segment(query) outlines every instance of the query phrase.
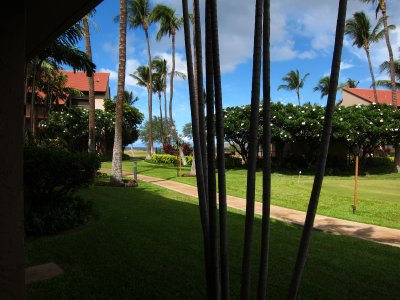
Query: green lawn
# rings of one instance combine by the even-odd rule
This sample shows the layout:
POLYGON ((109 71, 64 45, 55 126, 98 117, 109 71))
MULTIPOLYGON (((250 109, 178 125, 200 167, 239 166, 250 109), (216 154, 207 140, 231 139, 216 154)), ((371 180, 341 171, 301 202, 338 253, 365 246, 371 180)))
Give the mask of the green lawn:
MULTIPOLYGON (((372 175, 359 177, 359 188, 357 214, 352 214, 352 209, 354 189, 354 177, 346 176, 325 176, 318 209, 318 214, 329 216, 366 223, 395 228, 400 228, 400 174, 387 174, 385 175, 372 175)), ((272 204, 305 211, 307 207, 313 181, 313 176, 303 174, 300 179, 298 175, 286 175, 275 173, 272 176, 272 204)), ((142 174, 176 181, 196 186, 196 179, 192 177, 177 177, 176 167, 165 167, 148 163, 144 161, 138 161, 138 172, 142 174)), ((246 192, 246 170, 227 170, 226 174, 227 184, 227 194, 245 198, 246 192)), ((257 172, 256 200, 261 202, 262 188, 262 173, 257 172)), ((126 160, 123 164, 124 171, 133 172, 133 163, 126 160)), ((102 167, 111 167, 111 163, 103 163, 102 167)), ((189 172, 189 168, 184 168, 182 172, 189 172)))
MULTIPOLYGON (((93 201, 98 218, 82 228, 67 233, 30 240, 26 244, 26 266, 54 261, 64 269, 65 274, 50 280, 29 285, 27 289, 27 299, 50 300, 151 299, 205 299, 202 241, 198 207, 195 200, 141 181, 139 187, 134 189, 125 189, 105 187, 95 187, 82 191, 81 195, 93 201)), ((400 266, 400 249, 348 237, 332 235, 316 231, 313 235, 308 259, 298 299, 394 299, 400 296, 399 274, 400 266)), ((292 270, 301 231, 299 227, 273 220, 271 227, 271 238, 269 299, 284 299, 292 270)), ((241 257, 245 215, 231 210, 228 216, 232 299, 238 299, 241 265, 241 257)), ((256 217, 252 285, 253 297, 255 289, 259 247, 260 219, 256 217)))

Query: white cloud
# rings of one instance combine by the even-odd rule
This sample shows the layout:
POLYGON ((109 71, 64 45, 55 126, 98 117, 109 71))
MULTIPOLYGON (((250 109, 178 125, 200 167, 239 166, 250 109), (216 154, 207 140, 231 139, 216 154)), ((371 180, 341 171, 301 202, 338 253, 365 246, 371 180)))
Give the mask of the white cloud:
POLYGON ((343 61, 342 61, 340 65, 340 69, 343 70, 349 69, 353 67, 354 67, 354 65, 350 63, 343 61))
POLYGON ((112 80, 117 80, 118 76, 118 73, 116 71, 104 68, 100 68, 99 72, 106 72, 110 73, 110 75, 109 79, 112 80))

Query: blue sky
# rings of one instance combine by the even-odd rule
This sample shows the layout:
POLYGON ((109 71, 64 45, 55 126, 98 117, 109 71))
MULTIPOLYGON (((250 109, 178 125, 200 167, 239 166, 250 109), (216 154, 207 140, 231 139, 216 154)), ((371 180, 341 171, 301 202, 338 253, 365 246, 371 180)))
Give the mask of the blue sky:
MULTIPOLYGON (((321 100, 319 92, 313 92, 313 88, 321 77, 330 74, 330 69, 337 13, 338 1, 326 0, 310 0, 306 1, 283 0, 273 2, 271 9, 271 94, 273 102, 298 103, 295 92, 277 90, 278 85, 282 84, 281 78, 291 70, 299 70, 301 74, 310 73, 301 92, 301 103, 309 102, 324 105, 326 98, 321 100)), ((245 1, 235 0, 218 0, 219 26, 223 97, 224 107, 250 104, 251 86, 253 34, 254 26, 254 0, 245 1)), ((119 25, 113 22, 113 17, 119 14, 119 0, 104 0, 96 9, 96 13, 91 24, 91 35, 93 58, 98 71, 110 72, 110 85, 112 98, 116 95, 119 33, 119 25)), ((359 87, 369 88, 371 83, 369 70, 364 50, 353 47, 350 39, 346 38, 342 58, 342 68, 339 82, 351 78, 360 81, 359 87)), ((127 74, 133 73, 138 66, 147 64, 147 51, 143 29, 127 29, 127 74)), ((187 81, 175 78, 173 108, 177 129, 181 130, 184 124, 190 121, 190 111, 187 81)), ((400 2, 393 0, 387 0, 389 20, 389 24, 395 24, 398 28, 390 34, 395 59, 399 59, 400 35, 400 2)), ((170 61, 171 41, 167 36, 158 43, 155 39, 158 25, 151 25, 150 30, 152 56, 161 56, 170 61)), ((385 40, 371 46, 371 56, 375 74, 378 79, 387 79, 387 75, 378 73, 379 64, 388 58, 385 40)), ((147 93, 145 89, 137 86, 133 78, 126 76, 126 88, 140 98, 136 105, 147 118, 147 93)), ((348 0, 347 18, 351 17, 354 12, 363 10, 370 16, 371 22, 375 24, 375 7, 364 4, 357 0, 348 0)), ((186 72, 186 63, 182 29, 177 35, 176 70, 186 72)), ((181 15, 181 0, 160 0, 151 2, 153 4, 163 3, 175 8, 178 15, 181 15)), ((158 99, 153 95, 153 112, 157 116, 158 106, 158 99)), ((84 50, 83 41, 78 47, 84 50)), ((342 97, 338 92, 337 100, 342 97)))

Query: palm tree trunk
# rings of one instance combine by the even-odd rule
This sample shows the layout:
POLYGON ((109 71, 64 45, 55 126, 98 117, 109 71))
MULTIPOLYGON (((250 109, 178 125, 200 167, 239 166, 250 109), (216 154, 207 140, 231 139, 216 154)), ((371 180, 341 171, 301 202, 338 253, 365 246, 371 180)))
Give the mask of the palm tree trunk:
POLYGON ((393 53, 389 36, 389 32, 388 28, 386 10, 386 2, 382 0, 382 4, 380 5, 382 13, 385 33, 385 37, 386 43, 388 49, 390 68, 390 75, 392 91, 392 104, 396 109, 397 107, 397 95, 396 91, 397 91, 395 76, 395 69, 393 57, 393 53))
POLYGON ((112 167, 112 171, 111 180, 121 182, 122 180, 122 133, 123 111, 124 92, 125 82, 126 56, 126 29, 127 9, 126 0, 120 0, 120 30, 119 53, 118 79, 117 88, 117 96, 115 118, 115 131, 113 152, 112 167))
POLYGON ((166 90, 166 81, 164 81, 164 87, 163 91, 164 97, 164 113, 165 119, 164 117, 165 128, 166 140, 169 145, 171 143, 169 135, 170 134, 169 131, 168 121, 167 112, 167 107, 166 90))
POLYGON ((270 0, 264 0, 263 29, 263 111, 263 131, 264 135, 263 140, 263 163, 262 167, 263 171, 263 193, 262 197, 263 201, 262 216, 261 250, 260 255, 259 280, 258 285, 258 295, 257 299, 262 300, 266 299, 267 291, 268 266, 269 252, 270 226, 270 212, 271 190, 271 116, 270 75, 270 0))
MULTIPOLYGON (((209 261, 210 261, 209 244, 210 246, 209 227, 208 204, 207 202, 205 180, 202 163, 203 163, 202 157, 200 137, 200 122, 204 123, 204 119, 199 119, 199 107, 196 102, 195 95, 193 65, 191 49, 190 28, 190 24, 188 6, 188 0, 182 0, 182 4, 184 21, 184 25, 185 45, 187 64, 188 81, 189 85, 190 101, 192 124, 193 139, 194 145, 194 153, 196 157, 196 174, 200 214, 202 227, 205 263, 207 290, 208 298, 211 299, 212 292, 211 289, 209 261)), ((198 1, 194 1, 197 2, 194 6, 197 12, 198 6, 198 1)), ((195 30, 202 30, 197 26, 195 26, 195 30)), ((198 20, 197 24, 200 25, 200 20, 198 20)))
POLYGON ((152 72, 151 55, 149 39, 148 33, 148 29, 145 29, 145 32, 147 44, 148 59, 149 77, 149 86, 147 90, 148 92, 148 111, 149 121, 148 119, 149 124, 149 128, 148 145, 146 159, 151 159, 151 156, 153 152, 153 148, 152 129, 152 83, 153 85, 152 78, 152 72))
POLYGON ((241 281, 240 299, 244 300, 250 298, 250 290, 251 260, 253 241, 254 206, 255 198, 256 163, 257 157, 258 133, 260 94, 261 61, 262 41, 262 29, 263 1, 261 0, 256 0, 255 11, 255 25, 254 38, 253 61, 252 87, 251 98, 251 114, 249 138, 249 146, 248 169, 247 178, 246 201, 246 210, 245 229, 241 281))
POLYGON ((296 92, 298 100, 298 105, 301 106, 300 98, 300 94, 299 89, 296 89, 296 92))
POLYGON ((370 57, 370 53, 368 47, 364 47, 364 48, 366 52, 367 57, 370 71, 374 96, 375 103, 379 103, 378 96, 377 98, 376 84, 374 75, 371 61, 370 57))
MULTIPOLYGON (((89 133, 88 148, 88 152, 93 153, 96 151, 95 146, 95 105, 94 82, 94 76, 93 74, 90 76, 88 76, 89 88, 89 133)), ((86 53, 91 62, 92 60, 92 53, 91 48, 90 33, 88 21, 88 17, 86 15, 83 19, 84 35, 85 39, 86 53)))
MULTIPOLYGON (((196 32, 194 29, 194 21, 193 23, 193 64, 194 80, 195 100, 197 106, 198 104, 198 99, 197 80, 197 67, 196 48, 196 32)), ((191 169, 190 174, 192 176, 196 176, 196 171, 195 154, 193 149, 193 157, 191 169)), ((193 1, 193 9, 192 13, 193 19, 194 20, 196 11, 195 8, 195 4, 194 0, 193 1)))
POLYGON ((343 42, 346 14, 347 0, 340 0, 339 3, 335 42, 331 70, 329 92, 325 114, 323 131, 314 181, 309 203, 302 235, 298 252, 296 262, 289 289, 288 299, 296 299, 302 276, 305 264, 312 232, 322 184, 324 175, 332 127, 332 118, 335 106, 338 81, 340 70, 341 55, 343 46, 343 42))
POLYGON ((160 124, 161 138, 162 144, 164 147, 164 132, 163 123, 162 110, 162 106, 161 93, 159 92, 158 94, 159 98, 159 102, 160 106, 159 104, 160 114, 160 124))
MULTIPOLYGON (((204 101, 203 78, 202 49, 201 29, 200 14, 200 6, 198 0, 194 0, 195 17, 194 20, 194 29, 196 33, 196 46, 195 44, 196 51, 197 83, 198 107, 199 129, 200 140, 201 150, 200 152, 202 161, 200 165, 202 166, 205 186, 206 197, 208 200, 208 176, 206 140, 206 128, 205 124, 204 101)), ((197 165, 199 165, 199 161, 197 159, 197 165)))
POLYGON ((215 171, 216 167, 215 156, 215 135, 214 112, 214 82, 213 59, 212 29, 211 20, 211 5, 210 0, 207 0, 205 4, 206 17, 205 28, 205 37, 206 81, 206 105, 207 115, 206 119, 207 123, 207 145, 208 185, 209 216, 210 228, 210 259, 211 277, 213 296, 212 294, 212 299, 220 299, 219 263, 218 258, 217 233, 217 214, 216 191, 216 180, 215 171))
POLYGON ((218 21, 217 4, 216 0, 211 0, 212 5, 211 9, 212 27, 213 64, 215 93, 215 108, 216 122, 215 126, 216 130, 218 166, 218 180, 219 202, 219 214, 220 236, 220 258, 221 280, 221 296, 222 300, 226 300, 230 299, 229 269, 228 248, 227 215, 226 186, 224 151, 224 122, 222 102, 221 71, 220 73, 219 39, 218 32, 218 21))
POLYGON ((170 90, 169 109, 170 118, 172 129, 172 133, 173 137, 177 142, 178 140, 177 133, 174 125, 172 113, 173 90, 173 82, 175 70, 175 33, 173 33, 171 38, 172 40, 172 67, 170 75, 170 90))

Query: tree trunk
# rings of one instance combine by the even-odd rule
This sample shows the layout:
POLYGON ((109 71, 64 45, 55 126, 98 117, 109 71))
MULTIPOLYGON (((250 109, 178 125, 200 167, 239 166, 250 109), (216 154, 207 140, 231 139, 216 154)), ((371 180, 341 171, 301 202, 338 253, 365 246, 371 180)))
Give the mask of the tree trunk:
POLYGON ((149 86, 147 90, 148 92, 148 111, 149 121, 148 119, 149 125, 149 131, 147 152, 146 159, 151 159, 151 155, 153 154, 153 149, 152 128, 152 83, 153 85, 152 78, 152 67, 151 58, 150 45, 148 33, 148 29, 145 29, 145 32, 147 44, 148 59, 149 77, 149 86))
MULTIPOLYGON (((263 131, 264 135, 263 142, 263 161, 262 165, 263 173, 263 189, 262 200, 263 198, 262 219, 261 247, 260 256, 259 278, 258 287, 258 299, 262 300, 266 299, 267 291, 268 265, 269 254, 270 226, 270 212, 271 190, 271 112, 270 73, 270 0, 264 0, 263 27, 263 109, 263 131)), ((300 96, 298 91, 299 106, 300 104, 300 96)))
MULTIPOLYGON (((88 148, 88 152, 92 153, 96 153, 95 140, 95 101, 94 80, 94 76, 93 74, 90 76, 88 76, 89 88, 89 133, 88 148)), ((85 41, 86 53, 91 62, 92 60, 92 53, 91 48, 90 33, 88 21, 88 17, 86 15, 83 19, 85 41)))
POLYGON ((166 90, 166 79, 165 77, 164 83, 164 87, 163 91, 164 97, 164 122, 165 126, 166 140, 169 145, 171 142, 170 137, 170 133, 168 123, 168 116, 167 107, 166 90))
POLYGON ((396 146, 395 148, 394 146, 395 152, 394 165, 393 172, 396 173, 400 173, 400 146, 396 146))
POLYGON ((170 73, 170 91, 169 108, 169 112, 170 120, 172 128, 172 134, 175 141, 178 141, 178 138, 176 130, 173 119, 172 112, 173 91, 173 81, 175 69, 175 34, 172 34, 172 69, 170 73))
POLYGON ((217 213, 216 190, 216 179, 215 172, 216 168, 215 155, 215 135, 214 112, 214 82, 213 59, 212 31, 211 22, 211 1, 207 0, 205 3, 205 12, 206 16, 205 29, 205 34, 206 86, 206 108, 207 114, 206 118, 207 126, 207 140, 208 190, 209 211, 210 233, 210 256, 212 291, 213 289, 212 299, 220 299, 219 263, 218 255, 217 232, 217 213))
POLYGON ((163 124, 162 109, 162 105, 161 94, 159 91, 158 95, 159 97, 159 101, 160 117, 160 124, 161 136, 161 140, 163 147, 164 145, 164 133, 163 124))
POLYGON ((300 97, 300 93, 298 89, 297 88, 296 92, 298 100, 298 105, 301 106, 300 97))
POLYGON ((370 71, 372 83, 373 88, 374 96, 375 103, 379 103, 378 96, 377 98, 376 84, 374 75, 371 61, 370 56, 369 48, 368 47, 364 47, 364 48, 366 52, 367 57, 370 71))
POLYGON ((254 216, 255 194, 256 168, 257 155, 258 135, 259 108, 260 98, 261 57, 262 45, 262 32, 263 0, 256 0, 255 11, 255 26, 254 37, 253 60, 252 86, 251 99, 251 113, 249 137, 249 146, 248 167, 247 178, 246 201, 245 236, 244 234, 243 255, 241 281, 240 298, 243 300, 250 298, 251 268, 251 260, 253 244, 253 230, 254 216))
POLYGON ((126 29, 127 9, 126 0, 120 0, 120 30, 119 53, 118 79, 117 90, 117 96, 115 118, 115 130, 114 143, 112 165, 112 171, 111 180, 121 182, 122 180, 122 133, 123 111, 124 94, 125 80, 126 58, 126 29))
POLYGON ((196 167, 195 158, 194 149, 193 151, 193 155, 191 168, 190 172, 190 176, 196 176, 196 167))
POLYGON ((382 12, 384 27, 385 34, 385 38, 388 50, 390 66, 390 77, 392 89, 392 104, 396 109, 397 107, 397 90, 395 76, 395 69, 393 57, 393 53, 390 40, 389 37, 389 33, 387 21, 386 8, 386 2, 382 0, 382 5, 380 5, 381 10, 382 12))
MULTIPOLYGON (((209 224, 208 207, 205 182, 202 154, 202 149, 200 139, 200 122, 204 123, 204 119, 199 119, 199 107, 196 102, 195 96, 195 92, 192 55, 191 51, 190 28, 190 24, 188 6, 188 0, 182 0, 182 4, 184 21, 185 50, 186 54, 189 89, 192 125, 194 148, 194 153, 196 157, 196 174, 199 205, 203 236, 203 240, 205 263, 207 290, 208 299, 212 299, 211 296, 212 295, 210 277, 210 254, 209 247, 210 243, 209 230, 209 224)), ((197 34, 201 31, 200 24, 200 20, 196 14, 195 30, 197 34)), ((194 0, 194 8, 197 12, 199 8, 198 0, 194 0)), ((200 45, 199 44, 201 50, 201 43, 200 45)))
POLYGON ((302 276, 306 260, 314 222, 324 175, 332 127, 332 119, 335 106, 338 81, 340 71, 341 55, 343 46, 343 42, 346 14, 347 0, 340 0, 339 3, 334 50, 333 55, 328 96, 325 114, 323 132, 319 152, 319 154, 313 186, 310 198, 302 235, 296 261, 294 270, 289 288, 288 300, 296 299, 302 276))
POLYGON ((225 168, 224 145, 224 121, 222 101, 221 75, 220 68, 219 44, 218 27, 217 0, 211 0, 212 5, 211 10, 212 26, 213 65, 215 94, 215 113, 216 121, 215 128, 216 128, 218 168, 219 213, 220 241, 220 259, 221 281, 221 299, 226 300, 230 299, 229 268, 228 244, 227 215, 226 187, 225 168))

